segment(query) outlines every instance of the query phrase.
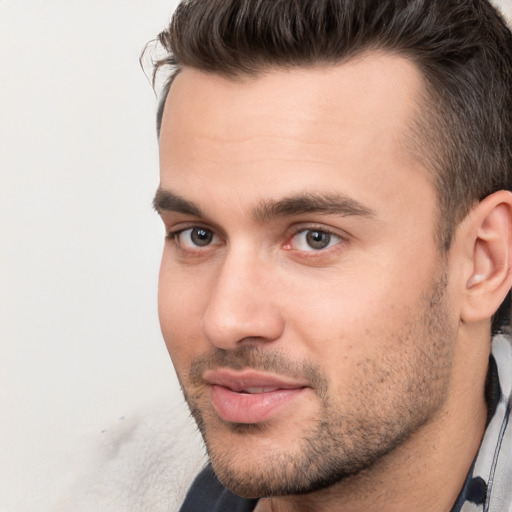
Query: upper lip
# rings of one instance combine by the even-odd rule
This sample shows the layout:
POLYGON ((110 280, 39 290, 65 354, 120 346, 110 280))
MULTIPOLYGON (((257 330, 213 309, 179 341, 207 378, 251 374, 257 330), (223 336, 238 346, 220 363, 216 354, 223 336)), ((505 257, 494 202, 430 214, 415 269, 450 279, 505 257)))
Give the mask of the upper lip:
POLYGON ((207 384, 220 386, 228 388, 236 392, 257 388, 263 388, 267 390, 297 389, 307 387, 306 382, 291 379, 271 374, 262 373, 251 370, 237 371, 226 369, 208 370, 204 375, 204 379, 207 384))

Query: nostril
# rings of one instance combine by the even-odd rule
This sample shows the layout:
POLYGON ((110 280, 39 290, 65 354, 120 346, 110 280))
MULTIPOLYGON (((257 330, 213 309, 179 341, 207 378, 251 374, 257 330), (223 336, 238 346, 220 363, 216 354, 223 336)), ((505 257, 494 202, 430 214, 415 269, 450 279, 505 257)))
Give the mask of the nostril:
POLYGON ((231 349, 243 345, 259 345, 271 342, 279 338, 282 334, 284 327, 284 323, 276 308, 262 308, 249 311, 237 310, 213 311, 211 307, 206 311, 201 324, 203 334, 212 344, 222 349, 231 349))

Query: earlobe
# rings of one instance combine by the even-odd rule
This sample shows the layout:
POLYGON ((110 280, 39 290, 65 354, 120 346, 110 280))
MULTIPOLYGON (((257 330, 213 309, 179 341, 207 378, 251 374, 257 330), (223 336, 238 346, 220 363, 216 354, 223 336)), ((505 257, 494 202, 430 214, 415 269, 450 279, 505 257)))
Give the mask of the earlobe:
POLYGON ((491 318, 505 298, 512 285, 512 193, 507 191, 499 191, 487 197, 472 210, 467 219, 470 225, 466 232, 471 248, 471 258, 470 275, 467 276, 465 296, 462 314, 462 320, 468 323, 477 322, 491 318))

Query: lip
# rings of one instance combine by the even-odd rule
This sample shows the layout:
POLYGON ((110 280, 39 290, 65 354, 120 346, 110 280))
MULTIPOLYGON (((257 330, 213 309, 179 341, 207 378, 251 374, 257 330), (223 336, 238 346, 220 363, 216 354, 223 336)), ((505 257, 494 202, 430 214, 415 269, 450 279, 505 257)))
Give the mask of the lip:
POLYGON ((224 369, 205 372, 204 379, 209 386, 212 403, 218 415, 226 422, 251 424, 264 422, 275 416, 294 401, 309 388, 305 382, 287 379, 276 375, 257 372, 251 370, 235 371, 224 369))

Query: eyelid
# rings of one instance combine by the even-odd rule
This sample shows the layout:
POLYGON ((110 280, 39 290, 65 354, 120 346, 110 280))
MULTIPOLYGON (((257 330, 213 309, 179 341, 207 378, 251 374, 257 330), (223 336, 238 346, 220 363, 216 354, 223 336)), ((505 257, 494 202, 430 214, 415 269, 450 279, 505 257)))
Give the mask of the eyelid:
MULTIPOLYGON (((348 241, 349 237, 346 233, 334 228, 317 223, 311 224, 305 222, 290 227, 288 235, 285 236, 284 243, 281 247, 285 250, 292 251, 296 253, 312 253, 306 255, 309 257, 319 256, 333 249, 342 243, 348 241), (327 247, 315 249, 316 248, 304 249, 294 247, 293 240, 296 236, 307 231, 318 231, 329 235, 338 239, 334 243, 330 243, 327 247)), ((201 255, 216 247, 225 243, 225 238, 220 231, 207 223, 201 222, 188 221, 179 223, 167 230, 166 239, 170 240, 178 249, 185 253, 201 255), (194 228, 207 230, 213 234, 213 241, 204 246, 196 246, 192 244, 190 246, 186 246, 179 241, 179 236, 183 233, 194 228)))
POLYGON ((166 239, 170 240, 178 249, 185 253, 194 254, 192 253, 200 254, 204 253, 221 244, 214 239, 222 240, 222 239, 215 229, 206 225, 197 223, 189 223, 186 225, 176 226, 176 227, 167 231, 166 239), (179 238, 184 232, 193 230, 194 229, 202 229, 211 232, 213 236, 212 242, 204 246, 186 246, 180 242, 179 238))
POLYGON ((178 236, 180 233, 189 229, 196 228, 204 229, 213 232, 213 233, 222 237, 222 235, 216 227, 212 226, 207 222, 196 220, 183 220, 185 221, 171 222, 168 223, 164 221, 167 237, 178 236))
POLYGON ((337 236, 341 238, 348 238, 348 235, 345 234, 339 229, 317 223, 309 223, 302 223, 292 226, 291 229, 292 235, 305 231, 315 231, 315 230, 331 234, 337 236))
POLYGON ((337 230, 322 225, 314 224, 302 224, 293 227, 291 234, 287 237, 284 248, 291 251, 307 253, 320 254, 328 251, 339 244, 348 240, 348 235, 341 233, 337 230), (291 247, 291 242, 297 235, 310 231, 316 231, 327 234, 340 240, 339 241, 322 249, 317 249, 311 248, 311 250, 307 250, 291 247))
POLYGON ((193 216, 166 212, 161 215, 167 234, 170 234, 192 228, 201 228, 209 230, 220 236, 221 238, 225 238, 225 234, 221 227, 210 221, 209 220, 193 216))

